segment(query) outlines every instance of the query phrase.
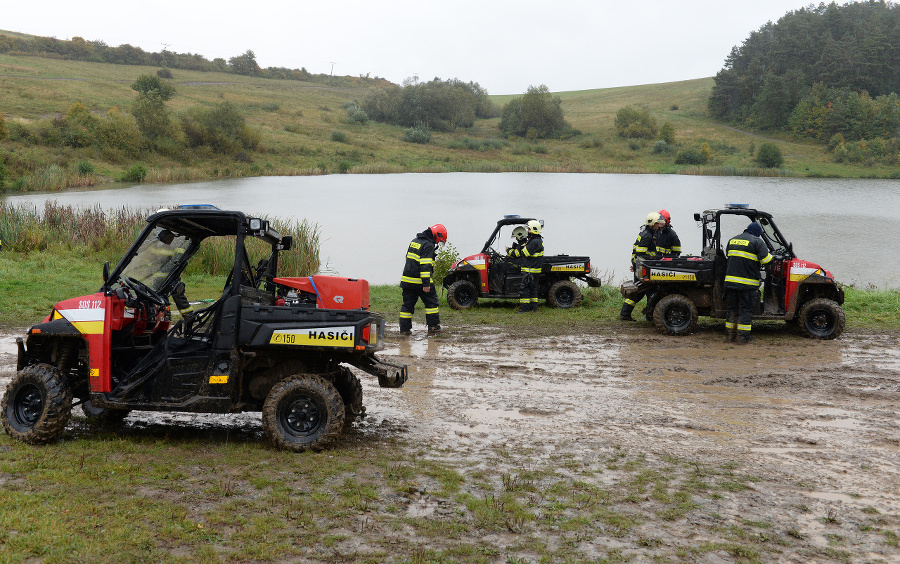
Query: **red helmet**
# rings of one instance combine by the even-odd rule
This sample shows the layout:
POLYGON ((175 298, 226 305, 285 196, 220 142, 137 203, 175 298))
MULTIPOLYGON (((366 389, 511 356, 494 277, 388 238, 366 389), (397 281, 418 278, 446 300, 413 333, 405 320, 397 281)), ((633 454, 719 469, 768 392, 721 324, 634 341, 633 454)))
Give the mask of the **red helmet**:
POLYGON ((666 225, 669 225, 671 219, 671 215, 670 214, 667 210, 663 209, 658 212, 660 215, 665 221, 666 225))
POLYGON ((435 224, 429 228, 436 243, 446 242, 448 234, 446 227, 442 224, 435 224))

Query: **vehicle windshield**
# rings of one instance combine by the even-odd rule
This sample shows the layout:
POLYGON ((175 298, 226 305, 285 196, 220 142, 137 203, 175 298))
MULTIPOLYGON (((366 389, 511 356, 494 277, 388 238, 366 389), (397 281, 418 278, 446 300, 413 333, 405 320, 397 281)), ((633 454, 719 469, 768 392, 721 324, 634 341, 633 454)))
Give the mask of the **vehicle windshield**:
POLYGON ((505 225, 501 226, 495 237, 489 242, 488 248, 492 249, 501 255, 505 255, 507 247, 511 247, 516 240, 513 235, 513 231, 517 228, 525 228, 525 225, 505 225))
POLYGON ((136 254, 122 271, 123 275, 141 282, 155 291, 159 291, 171 272, 181 268, 193 243, 192 239, 185 235, 178 234, 161 226, 156 226, 141 244, 136 254))
POLYGON ((772 251, 786 250, 786 243, 780 239, 776 231, 773 223, 768 219, 764 217, 759 217, 758 222, 763 228, 763 237, 772 251))

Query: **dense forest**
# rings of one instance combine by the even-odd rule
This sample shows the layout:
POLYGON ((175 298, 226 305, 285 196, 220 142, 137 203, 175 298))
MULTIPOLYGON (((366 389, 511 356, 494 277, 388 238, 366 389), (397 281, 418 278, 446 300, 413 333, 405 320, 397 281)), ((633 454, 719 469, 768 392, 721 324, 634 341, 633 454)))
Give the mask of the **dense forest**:
POLYGON ((837 150, 836 160, 853 157, 876 158, 890 152, 900 136, 900 28, 900 7, 888 2, 871 0, 840 5, 836 3, 813 5, 788 13, 774 24, 770 22, 749 36, 740 47, 734 48, 716 78, 708 106, 712 117, 762 130, 788 132, 799 138, 810 138, 829 145, 829 150, 837 150), (859 155, 860 142, 864 150, 859 155))
POLYGON ((390 85, 386 79, 366 76, 352 77, 310 73, 305 68, 291 69, 280 67, 261 68, 256 61, 255 53, 251 50, 228 59, 218 58, 210 60, 198 54, 173 52, 165 49, 160 52, 148 52, 129 44, 113 47, 100 40, 86 40, 81 37, 74 37, 70 40, 61 40, 51 37, 9 35, 0 33, 0 53, 37 56, 79 61, 130 65, 157 66, 165 68, 212 72, 226 72, 254 77, 324 83, 339 86, 349 86, 365 84, 390 85))

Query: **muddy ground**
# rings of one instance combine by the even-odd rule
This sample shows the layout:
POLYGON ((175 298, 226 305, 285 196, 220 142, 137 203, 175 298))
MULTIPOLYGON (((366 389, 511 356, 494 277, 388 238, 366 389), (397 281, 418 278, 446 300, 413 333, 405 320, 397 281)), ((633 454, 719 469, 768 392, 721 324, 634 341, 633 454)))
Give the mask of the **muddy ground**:
MULTIPOLYGON (((383 355, 410 366, 410 380, 401 390, 379 389, 372 378, 362 374, 368 415, 351 430, 355 435, 395 435, 418 444, 429 443, 445 458, 454 458, 495 473, 516 473, 516 466, 539 465, 565 454, 597 468, 598 482, 603 482, 610 453, 617 449, 644 457, 649 468, 664 469, 675 459, 716 467, 732 467, 754 477, 750 489, 704 502, 688 519, 646 525, 662 543, 681 546, 704 543, 713 529, 703 519, 719 519, 724 523, 766 523, 770 535, 790 537, 776 552, 761 555, 762 561, 900 561, 900 415, 900 347, 898 335, 849 330, 836 341, 807 340, 779 325, 756 328, 754 342, 746 347, 722 343, 720 326, 706 325, 687 338, 662 337, 648 324, 586 328, 550 335, 512 334, 509 329, 483 326, 454 327, 439 337, 427 338, 419 325, 411 338, 399 338, 394 326, 383 355), (498 459, 497 452, 512 452, 508 459, 498 459)), ((633 540, 605 538, 600 530, 579 549, 581 555, 604 554, 601 549, 619 545, 624 555, 641 561, 651 559, 633 540)), ((10 377, 14 366, 12 335, 0 337, 0 381, 10 377)), ((423 496, 410 502, 409 515, 427 516, 440 508, 423 496)), ((734 553, 710 551, 702 554, 702 561, 734 561, 734 553)), ((136 413, 168 421, 180 416, 136 413)), ((181 424, 197 417, 184 415, 181 424)))

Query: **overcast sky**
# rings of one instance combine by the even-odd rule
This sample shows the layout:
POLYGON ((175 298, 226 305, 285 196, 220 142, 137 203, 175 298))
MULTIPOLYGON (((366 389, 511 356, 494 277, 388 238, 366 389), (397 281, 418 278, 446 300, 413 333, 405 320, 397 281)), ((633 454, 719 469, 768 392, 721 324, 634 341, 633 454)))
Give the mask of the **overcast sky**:
POLYGON ((200 2, 193 0, 156 0, 152 2, 83 0, 78 2, 9 0, 0 12, 0 29, 63 39, 79 36, 116 46, 126 43, 154 52, 164 49, 201 54, 207 58, 229 58, 253 50, 261 67, 305 68, 312 73, 380 76, 398 84, 415 75, 421 80, 457 78, 477 82, 491 94, 522 94, 530 86, 544 84, 553 92, 668 82, 714 76, 731 50, 761 26, 809 4, 809 0, 561 0, 538 2, 525 0, 275 0, 200 2))

